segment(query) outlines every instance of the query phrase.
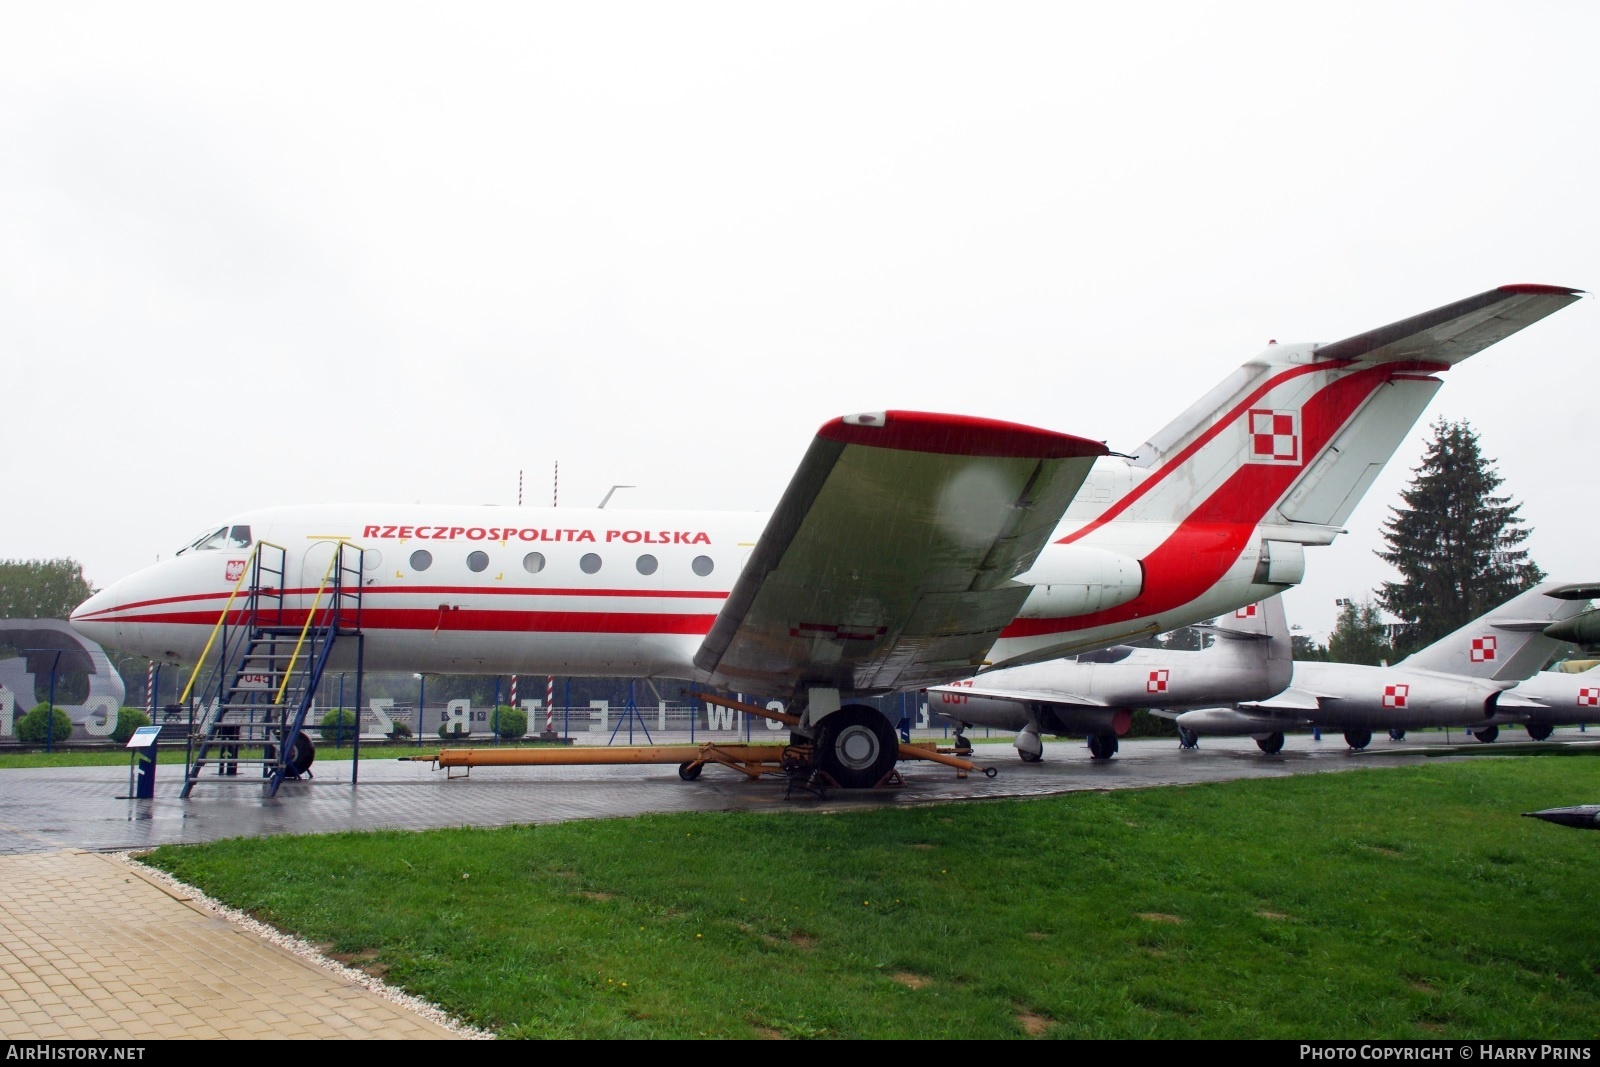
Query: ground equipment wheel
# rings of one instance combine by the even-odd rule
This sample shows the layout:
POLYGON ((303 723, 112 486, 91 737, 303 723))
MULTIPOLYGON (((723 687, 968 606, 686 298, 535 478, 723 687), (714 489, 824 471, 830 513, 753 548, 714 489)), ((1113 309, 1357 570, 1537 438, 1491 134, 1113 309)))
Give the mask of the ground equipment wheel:
POLYGON ((1472 731, 1474 737, 1481 743, 1492 743, 1497 739, 1499 730, 1497 725, 1491 725, 1480 730, 1472 731))
POLYGON ((692 761, 685 761, 678 766, 678 773, 681 780, 688 781, 695 781, 700 777, 705 764, 692 761))
POLYGON ((315 757, 315 748, 310 738, 305 733, 297 733, 290 748, 287 764, 287 772, 290 777, 297 778, 306 776, 315 757))
POLYGON ((1090 737, 1088 743, 1092 758, 1096 760, 1110 760, 1118 750, 1118 740, 1115 734, 1097 734, 1090 737))
POLYGON ((1536 741, 1543 741, 1548 739, 1552 735, 1553 729, 1550 725, 1541 725, 1530 724, 1526 726, 1526 730, 1530 738, 1536 741))
POLYGON ((843 788, 872 788, 889 774, 898 758, 898 738, 885 716, 873 708, 861 705, 848 705, 827 716, 817 725, 816 758, 821 769, 843 788))
POLYGON ((1257 738, 1257 744, 1261 751, 1268 754, 1275 754, 1281 751, 1285 743, 1285 735, 1281 732, 1275 732, 1263 738, 1257 738))
POLYGON ((1177 729, 1181 749, 1188 750, 1195 750, 1198 746, 1198 736, 1194 731, 1184 727, 1180 726, 1177 729))
POLYGON ((1368 730, 1349 730, 1344 733, 1344 738, 1352 750, 1362 750, 1370 744, 1372 733, 1368 730))

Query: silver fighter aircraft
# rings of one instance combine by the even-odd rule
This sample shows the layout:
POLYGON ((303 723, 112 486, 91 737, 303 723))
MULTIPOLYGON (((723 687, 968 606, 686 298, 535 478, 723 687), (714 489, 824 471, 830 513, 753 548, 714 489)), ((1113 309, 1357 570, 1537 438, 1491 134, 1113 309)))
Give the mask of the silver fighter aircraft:
POLYGON ((1410 728, 1461 726, 1485 742, 1497 737, 1499 723, 1533 721, 1518 716, 1532 713, 1531 700, 1507 695, 1548 661, 1562 643, 1546 632, 1587 609, 1596 584, 1545 582, 1519 595, 1480 618, 1392 666, 1305 662, 1294 664, 1290 687, 1270 698, 1233 700, 1233 707, 1190 711, 1176 717, 1183 739, 1204 735, 1251 735, 1269 753, 1282 748, 1284 730, 1313 727, 1342 730, 1350 748, 1360 750, 1370 743, 1373 729, 1387 729, 1397 738, 1410 728))
POLYGON ((1279 596, 1240 609, 1203 628, 1216 638, 1210 646, 1200 651, 1169 650, 1121 645, 1068 658, 990 671, 962 681, 927 689, 931 709, 957 725, 957 747, 970 745, 961 732, 974 725, 1019 731, 1014 743, 1022 760, 1032 763, 1042 758, 1041 734, 1088 736, 1091 755, 1098 760, 1110 759, 1118 748, 1118 735, 1127 732, 1133 708, 1175 711, 1242 700, 1263 699, 1282 691, 1292 678, 1291 644, 1279 596))

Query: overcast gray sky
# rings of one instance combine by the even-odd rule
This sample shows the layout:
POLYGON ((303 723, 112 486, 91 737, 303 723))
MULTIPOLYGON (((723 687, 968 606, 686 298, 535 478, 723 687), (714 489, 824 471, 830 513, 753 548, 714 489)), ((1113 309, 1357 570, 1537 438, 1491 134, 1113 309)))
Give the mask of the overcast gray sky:
MULTIPOLYGON (((350 499, 515 504, 520 470, 528 503, 547 503, 557 460, 562 504, 592 506, 620 482, 616 505, 767 510, 819 424, 844 413, 895 407, 959 412, 1038 424, 1132 449, 1269 340, 1334 340, 1511 281, 1600 289, 1596 115, 1600 5, 1590 3, 1084 4, 981 3, 99 4, 54 1, 0 6, 0 332, 6 407, 0 558, 74 556, 98 585, 124 576, 233 512, 270 504, 350 499)), ((1327 629, 1336 596, 1361 596, 1386 577, 1378 531, 1437 417, 1470 418, 1531 525, 1533 557, 1555 577, 1600 577, 1593 453, 1600 304, 1588 299, 1459 366, 1334 547, 1308 552, 1309 580, 1287 600, 1291 622, 1327 629)))

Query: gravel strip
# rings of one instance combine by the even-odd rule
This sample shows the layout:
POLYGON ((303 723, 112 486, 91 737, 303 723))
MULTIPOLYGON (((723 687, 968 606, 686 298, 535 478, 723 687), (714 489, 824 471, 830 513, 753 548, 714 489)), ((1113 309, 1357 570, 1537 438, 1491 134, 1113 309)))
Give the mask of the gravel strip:
POLYGON ((139 862, 133 852, 114 852, 103 854, 137 867, 151 878, 213 911, 221 917, 294 954, 334 973, 384 998, 400 1005, 464 1038, 492 1041, 497 1036, 492 1032, 472 1027, 457 1020, 435 1005, 390 986, 374 976, 325 956, 309 943, 275 928, 209 897, 194 887, 178 881, 164 871, 139 862))

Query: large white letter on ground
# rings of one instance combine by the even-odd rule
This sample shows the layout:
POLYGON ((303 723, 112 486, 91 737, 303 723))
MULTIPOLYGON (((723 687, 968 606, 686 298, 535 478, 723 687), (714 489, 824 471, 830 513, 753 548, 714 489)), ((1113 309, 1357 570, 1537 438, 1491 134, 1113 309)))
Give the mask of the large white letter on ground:
POLYGON ((82 707, 84 712, 83 725, 87 735, 99 737, 109 736, 116 729, 118 709, 112 700, 107 696, 90 697, 82 707), (102 721, 97 722, 94 716, 97 709, 103 711, 104 717, 102 721))
POLYGON ((13 694, 4 687, 0 685, 0 734, 9 736, 13 734, 14 700, 13 694))
POLYGON ((471 724, 470 720, 471 706, 469 699, 456 699, 448 702, 446 706, 446 714, 443 724, 446 736, 457 734, 457 725, 459 722, 461 732, 465 734, 471 734, 471 724))
POLYGON ((371 726, 377 733, 386 735, 393 730, 393 721, 387 710, 394 706, 394 700, 390 698, 371 698, 369 705, 369 711, 371 719, 371 726))
MULTIPOLYGON (((787 729, 786 724, 774 719, 765 719, 766 728, 770 731, 775 731, 787 729)), ((783 702, 776 700, 771 700, 766 706, 767 710, 782 713, 785 709, 783 702)))
POLYGON ((589 732, 606 732, 609 728, 609 702, 605 700, 590 700, 589 705, 592 710, 590 716, 592 721, 589 728, 589 732))

